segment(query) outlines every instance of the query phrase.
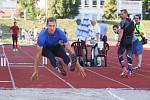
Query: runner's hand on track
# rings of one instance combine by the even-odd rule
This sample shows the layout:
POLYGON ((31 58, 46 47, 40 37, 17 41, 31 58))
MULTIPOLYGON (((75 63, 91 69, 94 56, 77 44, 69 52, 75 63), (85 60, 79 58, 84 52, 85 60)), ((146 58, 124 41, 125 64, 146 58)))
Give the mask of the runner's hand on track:
POLYGON ((39 78, 39 73, 35 71, 32 75, 31 78, 31 80, 38 80, 39 78))
POLYGON ((78 60, 76 64, 77 70, 81 75, 83 78, 86 78, 86 74, 84 68, 81 66, 80 65, 78 62, 78 60))
POLYGON ((79 67, 79 71, 83 78, 86 78, 86 74, 84 68, 83 67, 79 67))

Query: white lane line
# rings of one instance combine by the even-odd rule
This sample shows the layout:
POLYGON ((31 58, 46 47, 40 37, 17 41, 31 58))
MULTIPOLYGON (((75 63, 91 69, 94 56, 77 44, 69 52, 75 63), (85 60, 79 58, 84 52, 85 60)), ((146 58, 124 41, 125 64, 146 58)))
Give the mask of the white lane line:
POLYGON ((10 76, 10 80, 11 78, 13 88, 16 89, 14 78, 13 79, 12 73, 10 67, 10 65, 7 57, 6 56, 6 54, 4 50, 4 46, 2 45, 4 56, 6 57, 6 60, 8 64, 8 69, 10 76))
MULTIPOLYGON (((67 81, 60 77, 55 73, 47 67, 45 66, 43 67, 46 69, 59 79, 69 86, 70 87, 74 89, 76 88, 72 85, 70 84, 72 83, 67 82, 67 81)), ((22 50, 23 52, 33 59, 35 59, 33 57, 26 52, 22 50)), ((40 64, 41 64, 41 63, 40 62, 40 64)))
POLYGON ((107 88, 106 89, 106 90, 110 95, 119 100, 126 100, 122 98, 121 98, 112 92, 111 93, 111 89, 107 88))
POLYGON ((107 79, 120 84, 127 87, 131 89, 135 89, 134 88, 130 86, 116 80, 103 75, 89 69, 85 69, 97 75, 107 79))
POLYGON ((8 83, 13 81, 0 81, 0 83, 8 83))
MULTIPOLYGON (((35 66, 27 66, 21 65, 23 66, 11 66, 11 68, 33 68, 35 66)), ((44 68, 44 66, 39 66, 39 68, 44 68)))
POLYGON ((34 64, 32 63, 10 63, 8 64, 15 65, 25 65, 34 64))
POLYGON ((60 77, 55 73, 47 67, 45 67, 46 69, 58 78, 65 83, 70 87, 74 89, 76 88, 68 82, 62 78, 60 77))

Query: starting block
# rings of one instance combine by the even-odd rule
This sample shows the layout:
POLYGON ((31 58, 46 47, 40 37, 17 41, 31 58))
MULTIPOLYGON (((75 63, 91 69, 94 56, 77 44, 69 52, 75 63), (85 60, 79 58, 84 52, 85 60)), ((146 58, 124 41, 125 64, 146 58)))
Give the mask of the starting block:
POLYGON ((0 66, 2 67, 7 66, 7 61, 6 57, 2 54, 0 56, 0 66))

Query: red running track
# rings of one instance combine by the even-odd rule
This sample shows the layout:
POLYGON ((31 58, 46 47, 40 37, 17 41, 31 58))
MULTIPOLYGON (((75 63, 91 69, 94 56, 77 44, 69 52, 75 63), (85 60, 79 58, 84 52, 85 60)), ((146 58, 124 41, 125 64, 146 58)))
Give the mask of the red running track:
POLYGON ((116 47, 112 46, 111 45, 110 50, 108 53, 108 67, 85 67, 85 70, 87 74, 87 76, 84 80, 77 71, 71 73, 67 67, 68 66, 64 66, 66 71, 67 71, 67 76, 64 77, 59 74, 49 63, 46 66, 41 64, 39 70, 40 68, 40 75, 39 80, 35 81, 31 81, 30 78, 33 72, 33 65, 35 53, 35 47, 33 46, 21 46, 21 47, 18 52, 13 52, 10 45, 4 45, 4 49, 6 56, 8 59, 9 65, 6 67, 0 67, 0 88, 131 88, 150 89, 150 69, 149 65, 150 65, 148 57, 149 58, 150 51, 149 49, 145 49, 143 55, 143 65, 141 70, 139 71, 134 71, 133 77, 130 79, 125 78, 121 78, 119 75, 121 71, 120 66, 118 62, 116 51, 116 47))

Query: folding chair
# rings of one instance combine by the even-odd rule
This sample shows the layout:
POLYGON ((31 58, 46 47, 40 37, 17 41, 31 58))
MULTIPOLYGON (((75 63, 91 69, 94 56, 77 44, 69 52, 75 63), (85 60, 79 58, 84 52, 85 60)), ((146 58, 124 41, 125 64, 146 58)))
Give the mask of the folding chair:
POLYGON ((96 43, 92 48, 92 65, 93 65, 97 66, 98 62, 97 62, 99 57, 102 58, 104 58, 104 66, 107 67, 107 52, 109 49, 109 44, 107 43, 103 43, 102 47, 103 46, 102 48, 98 48, 97 45, 98 47, 98 43, 96 43), (97 50, 97 54, 95 54, 96 52, 96 48, 97 50))
POLYGON ((87 60, 87 49, 86 44, 82 42, 76 41, 75 43, 74 41, 71 45, 71 46, 74 50, 76 54, 76 55, 78 58, 78 60, 81 66, 86 66, 84 65, 88 63, 86 62, 87 60), (85 49, 85 53, 84 55, 84 51, 85 49))

